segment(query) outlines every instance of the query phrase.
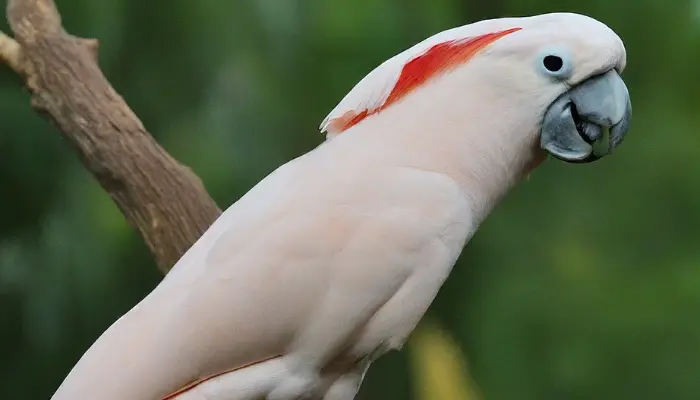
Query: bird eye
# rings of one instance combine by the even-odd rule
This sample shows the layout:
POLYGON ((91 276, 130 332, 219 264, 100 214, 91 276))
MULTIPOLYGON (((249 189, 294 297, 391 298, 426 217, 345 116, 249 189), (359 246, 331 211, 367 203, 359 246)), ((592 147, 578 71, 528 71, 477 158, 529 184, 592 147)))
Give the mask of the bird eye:
POLYGON ((571 64, 570 62, 571 58, 567 50, 559 48, 547 48, 542 50, 538 58, 539 68, 544 74, 560 79, 565 79, 570 77, 571 71, 571 64))
POLYGON ((560 71, 563 66, 563 60, 558 56, 552 55, 548 55, 543 58, 543 64, 546 69, 551 72, 556 72, 560 71))

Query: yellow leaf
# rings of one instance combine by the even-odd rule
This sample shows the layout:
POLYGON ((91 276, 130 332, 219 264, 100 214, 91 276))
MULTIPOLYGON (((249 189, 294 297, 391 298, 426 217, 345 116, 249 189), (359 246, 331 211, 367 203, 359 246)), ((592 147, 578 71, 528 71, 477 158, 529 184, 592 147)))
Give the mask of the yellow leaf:
POLYGON ((458 344, 451 338, 449 334, 434 323, 425 322, 421 325, 412 336, 408 344, 409 353, 417 397, 420 400, 479 400, 476 387, 472 382, 468 372, 465 359, 458 344))

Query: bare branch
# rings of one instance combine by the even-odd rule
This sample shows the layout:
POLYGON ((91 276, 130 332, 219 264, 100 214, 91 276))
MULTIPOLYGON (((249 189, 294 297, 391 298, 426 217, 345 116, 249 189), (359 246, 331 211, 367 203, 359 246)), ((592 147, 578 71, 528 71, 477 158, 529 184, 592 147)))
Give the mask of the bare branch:
POLYGON ((98 42, 94 39, 78 38, 67 33, 61 25, 61 20, 53 0, 9 0, 7 10, 8 21, 15 35, 15 40, 3 34, 0 38, 0 59, 24 78, 26 86, 32 94, 32 106, 56 126, 74 147, 83 163, 115 202, 128 221, 141 235, 161 270, 165 273, 201 235, 220 214, 220 210, 207 192, 199 178, 188 168, 177 162, 157 143, 123 99, 108 82, 97 64, 98 42))

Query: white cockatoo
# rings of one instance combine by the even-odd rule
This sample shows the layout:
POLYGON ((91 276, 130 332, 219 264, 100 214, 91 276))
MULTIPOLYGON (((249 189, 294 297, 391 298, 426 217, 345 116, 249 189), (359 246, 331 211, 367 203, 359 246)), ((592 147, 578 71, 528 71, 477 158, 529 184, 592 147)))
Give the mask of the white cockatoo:
POLYGON ((511 187, 537 167, 549 154, 568 162, 590 162, 608 154, 621 142, 628 129, 632 103, 620 74, 626 66, 626 52, 621 38, 605 24, 586 16, 570 13, 553 13, 528 17, 486 20, 438 33, 382 63, 355 86, 320 125, 327 139, 318 147, 276 169, 230 207, 186 253, 152 292, 106 330, 81 358, 52 397, 56 400, 239 400, 354 399, 369 365, 387 351, 400 349, 430 305, 465 246, 484 219, 511 187))

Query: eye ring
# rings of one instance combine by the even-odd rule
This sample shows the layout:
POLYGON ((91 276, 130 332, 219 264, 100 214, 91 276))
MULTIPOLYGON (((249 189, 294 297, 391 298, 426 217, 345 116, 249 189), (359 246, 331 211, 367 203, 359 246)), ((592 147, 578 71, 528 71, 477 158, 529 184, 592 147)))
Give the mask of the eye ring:
POLYGON ((571 76, 572 70, 571 62, 572 58, 569 52, 565 49, 557 47, 550 47, 542 49, 537 58, 538 69, 545 75, 559 79, 567 79, 571 76))

